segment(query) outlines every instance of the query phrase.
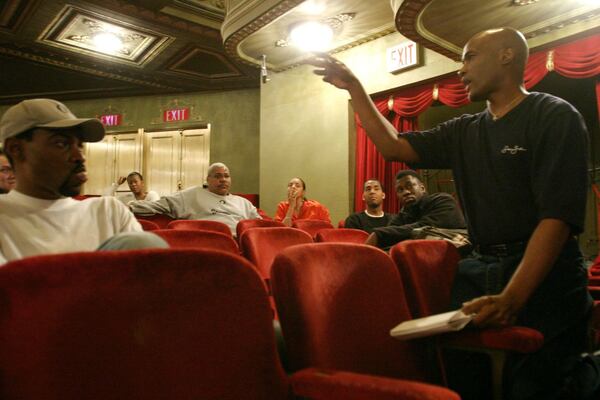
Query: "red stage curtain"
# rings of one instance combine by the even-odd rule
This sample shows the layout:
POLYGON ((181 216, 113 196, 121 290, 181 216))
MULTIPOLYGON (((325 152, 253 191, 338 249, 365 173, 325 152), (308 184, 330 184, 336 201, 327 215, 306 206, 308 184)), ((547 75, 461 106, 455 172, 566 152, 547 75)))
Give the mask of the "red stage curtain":
MULTIPOLYGON (((391 96, 374 100, 377 108, 396 128, 400 132, 418 130, 417 117, 437 100, 446 105, 455 108, 465 105, 469 102, 467 94, 459 78, 455 76, 442 79, 436 83, 404 89, 391 96)), ((598 34, 578 41, 562 45, 550 50, 534 53, 530 55, 524 76, 525 87, 529 89, 540 82, 549 71, 555 71, 564 76, 574 78, 588 78, 600 74, 600 35, 598 34)), ((408 168, 404 163, 394 162, 385 162, 368 137, 357 115, 355 115, 357 133, 356 152, 355 210, 360 211, 365 207, 362 200, 363 184, 366 179, 377 178, 381 180, 386 190, 387 197, 383 210, 390 212, 398 212, 398 205, 394 188, 394 176, 399 169, 408 168)), ((600 81, 596 81, 596 92, 599 117, 600 115, 600 81)))

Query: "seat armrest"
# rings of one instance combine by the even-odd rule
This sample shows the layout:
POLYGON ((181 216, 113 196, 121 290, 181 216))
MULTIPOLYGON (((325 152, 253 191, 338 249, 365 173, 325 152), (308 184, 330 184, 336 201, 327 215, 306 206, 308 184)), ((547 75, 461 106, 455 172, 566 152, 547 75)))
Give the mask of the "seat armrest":
POLYGON ((458 394, 444 387, 413 381, 367 375, 357 373, 311 368, 307 368, 295 373, 290 378, 295 395, 312 399, 329 400, 343 399, 348 400, 412 400, 417 399, 438 400, 460 400, 458 394))
POLYGON ((444 335, 440 339, 440 344, 444 346, 469 348, 474 350, 478 348, 501 350, 525 354, 534 352, 540 349, 544 342, 544 337, 539 331, 530 328, 517 326, 509 326, 511 327, 483 329, 469 329, 444 335))

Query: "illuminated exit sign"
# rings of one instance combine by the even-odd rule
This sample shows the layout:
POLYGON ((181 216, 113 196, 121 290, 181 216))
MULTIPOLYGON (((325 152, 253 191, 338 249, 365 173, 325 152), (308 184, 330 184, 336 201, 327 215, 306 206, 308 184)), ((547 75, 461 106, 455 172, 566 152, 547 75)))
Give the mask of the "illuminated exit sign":
POLYGON ((105 126, 117 126, 121 124, 122 119, 122 115, 120 114, 112 114, 108 115, 101 115, 100 118, 101 123, 105 126))
POLYGON ((185 107, 186 108, 181 108, 165 110, 163 113, 163 121, 166 122, 180 121, 184 121, 189 119, 189 108, 185 107))
POLYGON ((406 40, 402 42, 398 45, 387 49, 386 55, 387 67, 388 72, 393 73, 419 64, 418 56, 418 50, 416 42, 406 40))

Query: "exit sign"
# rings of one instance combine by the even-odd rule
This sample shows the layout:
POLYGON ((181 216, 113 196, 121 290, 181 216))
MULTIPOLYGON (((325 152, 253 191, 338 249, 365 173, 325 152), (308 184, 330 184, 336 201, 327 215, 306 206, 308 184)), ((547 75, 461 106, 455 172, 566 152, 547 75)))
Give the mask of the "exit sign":
POLYGON ((111 114, 109 115, 101 115, 100 118, 101 123, 105 126, 117 126, 121 124, 122 118, 121 114, 111 114))
POLYGON ((402 42, 398 45, 387 49, 386 58, 388 72, 393 73, 409 67, 415 66, 419 64, 417 43, 408 40, 402 42))
POLYGON ((184 121, 189 119, 189 109, 190 108, 186 107, 185 108, 181 108, 165 110, 163 113, 163 121, 166 122, 180 121, 184 121))

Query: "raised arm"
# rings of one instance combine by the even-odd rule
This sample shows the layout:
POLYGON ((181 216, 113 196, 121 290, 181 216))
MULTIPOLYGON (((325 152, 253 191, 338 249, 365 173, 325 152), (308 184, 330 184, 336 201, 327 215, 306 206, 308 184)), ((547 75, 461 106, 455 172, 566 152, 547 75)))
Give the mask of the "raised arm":
POLYGON ((345 65, 336 59, 326 54, 319 54, 306 62, 319 68, 313 72, 323 77, 323 81, 327 82, 338 88, 348 91, 352 99, 353 108, 357 112, 368 135, 384 158, 389 161, 418 162, 419 157, 408 141, 401 137, 391 123, 381 115, 358 79, 345 65))

